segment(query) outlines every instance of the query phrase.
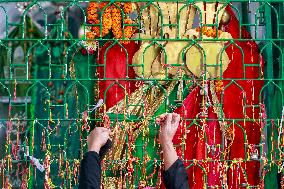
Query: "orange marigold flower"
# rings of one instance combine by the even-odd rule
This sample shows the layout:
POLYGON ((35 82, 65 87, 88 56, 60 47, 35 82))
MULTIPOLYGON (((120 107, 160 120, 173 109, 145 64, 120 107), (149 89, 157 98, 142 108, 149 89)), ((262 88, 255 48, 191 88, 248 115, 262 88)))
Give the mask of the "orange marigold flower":
POLYGON ((121 23, 122 19, 120 16, 115 16, 117 17, 112 17, 112 20, 116 21, 121 23))
POLYGON ((121 4, 121 2, 116 2, 112 6, 115 8, 117 7, 115 5, 119 6, 120 8, 122 4, 121 4), (115 4, 115 5, 114 5, 115 4))
POLYGON ((118 31, 122 31, 122 30, 121 26, 115 26, 117 27, 112 27, 112 31, 117 32, 118 31))
POLYGON ((91 2, 90 1, 89 6, 95 7, 98 7, 98 3, 96 2, 91 2))
POLYGON ((133 34, 134 31, 132 26, 128 26, 124 28, 124 37, 127 38, 131 38, 133 34))
POLYGON ((211 37, 213 34, 213 30, 214 29, 211 28, 207 29, 207 31, 205 33, 207 37, 211 37))
POLYGON ((224 88, 223 83, 221 80, 217 80, 216 82, 215 80, 215 89, 217 93, 221 93, 222 92, 224 88))
POLYGON ((99 36, 100 34, 100 27, 98 26, 93 26, 91 29, 96 36, 99 36))
POLYGON ((111 19, 111 14, 109 13, 105 13, 104 12, 103 17, 110 19, 111 19))
POLYGON ((115 19, 112 20, 112 25, 116 27, 119 27, 117 26, 121 27, 121 20, 115 19))
POLYGON ((91 12, 89 11, 93 10, 97 10, 97 7, 89 5, 87 9, 87 11, 91 12))
POLYGON ((108 33, 109 31, 109 29, 108 29, 104 27, 103 29, 102 27, 102 32, 104 33, 108 33))
POLYGON ((91 15, 90 13, 87 17, 88 21, 94 21, 98 20, 98 15, 97 14, 91 15))
POLYGON ((130 43, 129 39, 125 39, 127 40, 120 41, 120 43, 125 44, 129 44, 130 43))
POLYGON ((112 15, 117 14, 121 14, 121 11, 117 8, 116 7, 111 10, 112 15))
POLYGON ((92 8, 87 12, 92 15, 97 14, 97 9, 92 8))
POLYGON ((102 13, 105 14, 110 14, 111 13, 111 9, 112 8, 108 7, 107 8, 103 10, 102 8, 102 13))
POLYGON ((120 26, 121 28, 121 22, 118 20, 112 20, 112 25, 113 27, 117 27, 120 26))
POLYGON ((111 29, 112 23, 112 19, 108 18, 104 16, 103 15, 102 21, 103 23, 102 24, 103 28, 110 29, 111 29))
POLYGON ((205 27, 204 25, 201 30, 203 35, 207 35, 205 34, 207 30, 207 29, 206 25, 205 27))
POLYGON ((195 32, 200 32, 201 30, 200 26, 199 28, 198 26, 195 30, 197 31, 195 32))
POLYGON ((118 22, 121 23, 121 19, 122 20, 120 16, 115 16, 117 17, 112 17, 112 19, 114 22, 118 22))
POLYGON ((97 36, 92 32, 87 32, 86 34, 86 38, 89 39, 93 39, 97 36))
MULTIPOLYGON (((93 24, 100 24, 101 21, 101 29, 100 26, 94 26, 90 28, 92 32, 88 34, 89 38, 93 38, 96 36, 100 36, 100 30, 103 37, 104 36, 109 33, 110 29, 112 31, 115 38, 120 39, 122 38, 122 36, 127 39, 131 37, 133 35, 134 31, 134 27, 132 26, 125 26, 123 31, 122 28, 122 14, 121 9, 123 10, 125 14, 127 14, 133 11, 133 7, 131 2, 127 2, 123 3, 119 2, 114 3, 110 6, 106 7, 108 4, 108 2, 103 2, 99 3, 94 2, 90 3, 88 9, 87 8, 88 20, 93 24), (98 13, 98 7, 102 12, 103 10, 102 16, 103 17, 99 18, 98 13)), ((124 21, 125 24, 133 24, 132 20, 128 18, 127 17, 124 21)), ((124 42, 127 43, 129 42, 124 42)))
POLYGON ((115 38, 120 39, 122 37, 122 33, 121 29, 119 29, 115 30, 117 29, 113 30, 113 35, 114 33, 115 38))
POLYGON ((100 24, 100 21, 97 19, 93 19, 95 20, 90 20, 88 21, 92 24, 100 24))
POLYGON ((131 19, 127 18, 128 19, 124 19, 124 23, 127 24, 132 24, 133 22, 131 19))
POLYGON ((112 25, 110 21, 109 23, 103 24, 102 27, 106 29, 111 29, 112 25))
POLYGON ((132 3, 131 2, 127 2, 123 4, 125 5, 123 7, 124 13, 128 14, 128 13, 132 12, 132 3))
POLYGON ((92 30, 95 35, 95 36, 99 37, 99 36, 103 37, 110 32, 109 31, 108 29, 104 29, 103 27, 102 31, 102 35, 100 35, 100 28, 98 27, 94 27, 96 28, 92 28, 94 29, 92 30))
POLYGON ((102 33, 101 37, 103 37, 109 33, 109 30, 107 29, 102 29, 102 33))

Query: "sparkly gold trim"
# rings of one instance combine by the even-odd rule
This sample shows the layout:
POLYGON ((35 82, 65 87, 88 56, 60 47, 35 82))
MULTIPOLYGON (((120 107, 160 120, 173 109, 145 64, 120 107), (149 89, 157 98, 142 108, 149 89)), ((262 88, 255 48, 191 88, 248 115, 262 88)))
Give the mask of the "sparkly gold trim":
POLYGON ((220 128, 221 130, 224 134, 226 139, 232 141, 234 137, 233 130, 230 128, 228 128, 228 124, 227 123, 224 119, 225 116, 223 110, 220 106, 220 103, 216 94, 214 80, 211 80, 210 83, 210 89, 212 97, 213 105, 213 109, 216 114, 217 114, 219 125, 220 123, 220 128))
MULTIPOLYGON (((115 162, 115 165, 112 165, 112 171, 118 171, 127 167, 127 161, 123 161, 127 156, 131 156, 131 154, 126 154, 127 144, 125 143, 127 134, 131 135, 133 141, 135 141, 141 133, 143 133, 143 137, 147 138, 149 131, 148 127, 150 120, 163 102, 174 88, 178 81, 171 81, 164 87, 167 89, 158 88, 149 84, 145 84, 132 93, 128 98, 129 100, 127 104, 127 98, 122 100, 108 110, 107 113, 123 114, 124 116, 131 115, 140 117, 144 116, 143 121, 135 122, 127 122, 125 119, 121 122, 116 121, 114 128, 113 137, 114 144, 107 157, 107 160, 111 162, 115 162), (138 104, 142 106, 126 106, 129 105, 138 105, 138 104)), ((111 186, 116 186, 120 182, 120 178, 111 178, 111 182, 106 179, 105 178, 105 182, 109 183, 118 183, 111 186)), ((133 175, 128 175, 128 180, 134 181, 133 175)), ((142 171, 142 174, 147 174, 146 172, 142 171)), ((146 164, 146 163, 142 165, 146 166, 146 164)), ((142 170, 145 168, 147 167, 142 168, 142 170)), ((146 175, 144 175, 144 179, 146 175)))

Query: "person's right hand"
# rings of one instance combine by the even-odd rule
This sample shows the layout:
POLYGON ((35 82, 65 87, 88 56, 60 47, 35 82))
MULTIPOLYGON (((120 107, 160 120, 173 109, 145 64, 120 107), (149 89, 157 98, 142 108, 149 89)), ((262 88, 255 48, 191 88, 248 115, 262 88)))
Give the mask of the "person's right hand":
POLYGON ((96 127, 89 135, 87 138, 88 146, 88 151, 94 151, 98 153, 99 153, 101 147, 104 146, 109 138, 110 132, 111 132, 110 129, 109 129, 102 127, 96 127))
POLYGON ((162 146, 163 145, 172 144, 172 141, 175 134, 179 125, 180 119, 180 115, 176 113, 166 113, 161 115, 156 119, 156 123, 160 125, 159 139, 162 146))

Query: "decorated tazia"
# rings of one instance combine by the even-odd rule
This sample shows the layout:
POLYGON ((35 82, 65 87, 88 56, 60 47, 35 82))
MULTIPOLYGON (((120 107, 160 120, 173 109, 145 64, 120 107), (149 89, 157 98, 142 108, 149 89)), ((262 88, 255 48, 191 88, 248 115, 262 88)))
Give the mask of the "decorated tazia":
MULTIPOLYGON (((244 147, 246 143, 254 145, 258 144, 260 137, 259 133, 252 134, 254 130, 259 130, 259 123, 255 121, 246 121, 235 122, 235 119, 243 119, 247 117, 258 118, 260 110, 256 108, 252 109, 248 108, 260 103, 259 98, 255 95, 260 93, 260 89, 263 84, 261 80, 249 83, 241 81, 243 77, 253 79, 262 77, 261 73, 262 65, 258 48, 254 41, 243 42, 235 41, 240 35, 239 23, 230 7, 222 3, 197 3, 187 6, 183 3, 161 2, 151 4, 140 7, 143 24, 145 32, 137 34, 142 40, 138 50, 129 57, 133 57, 131 63, 137 76, 141 78, 164 80, 170 78, 174 80, 160 82, 160 86, 155 88, 155 82, 145 82, 130 94, 131 90, 126 90, 129 95, 117 103, 108 104, 107 113, 112 117, 126 117, 130 115, 137 119, 144 119, 140 122, 115 121, 113 138, 116 142, 108 158, 114 162, 118 159, 133 158, 119 167, 112 166, 115 172, 128 166, 127 172, 138 170, 128 176, 129 183, 134 184, 142 188, 146 186, 161 186, 161 181, 159 176, 160 166, 155 161, 160 158, 158 152, 157 129, 152 119, 165 112, 178 112, 184 120, 180 126, 179 132, 174 139, 174 144, 182 147, 176 147, 187 168, 190 188, 203 188, 207 185, 211 187, 221 187, 225 185, 231 188, 237 188, 241 185, 252 185, 256 186, 259 182, 259 177, 254 176, 259 171, 257 162, 244 162, 248 158, 244 155, 249 152, 244 147), (199 28, 194 28, 193 23, 198 8, 201 15, 199 28), (151 42, 147 39, 167 38, 170 40, 151 42), (126 143, 127 136, 131 136, 131 141, 134 141, 135 145, 131 142, 126 143), (244 128, 247 134, 246 140, 240 128, 244 128), (176 24, 180 27, 168 27, 167 24, 176 24), (244 68, 244 62, 254 66, 244 68), (248 176, 235 176, 245 172, 248 176), (160 11, 163 16, 163 22, 160 21, 160 11), (233 82, 227 78, 235 78, 233 82), (128 164, 134 164, 133 168, 128 164), (173 39, 184 39, 178 41, 173 39), (179 12, 179 20, 177 16, 179 12)), ((251 39, 247 31, 242 28, 242 38, 251 39)), ((123 179, 117 179, 116 183, 123 183, 123 179)), ((106 53, 107 57, 111 59, 110 53, 106 53)))
POLYGON ((107 2, 92 2, 87 9, 87 19, 89 24, 93 24, 94 26, 89 27, 86 33, 86 39, 94 39, 99 37, 103 37, 110 33, 113 33, 114 38, 119 39, 124 39, 123 43, 128 43, 127 39, 131 38, 135 31, 135 27, 130 25, 134 23, 135 15, 133 19, 133 15, 135 8, 135 4, 130 2, 118 2, 111 4, 107 2))

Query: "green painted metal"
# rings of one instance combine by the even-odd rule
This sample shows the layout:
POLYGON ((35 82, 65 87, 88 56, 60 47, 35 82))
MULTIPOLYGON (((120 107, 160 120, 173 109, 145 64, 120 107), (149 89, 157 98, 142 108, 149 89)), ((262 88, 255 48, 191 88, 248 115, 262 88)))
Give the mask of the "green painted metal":
MULTIPOLYGON (((20 172, 28 171, 27 188, 43 188, 44 174, 33 167, 27 159, 20 155, 20 159, 11 159, 12 166, 8 166, 9 156, 13 154, 14 145, 8 140, 14 140, 18 137, 21 143, 16 145, 20 148, 28 148, 29 153, 39 158, 41 163, 47 155, 53 154, 50 177, 55 188, 68 188, 77 187, 77 171, 73 174, 72 170, 80 160, 86 150, 86 131, 82 131, 81 127, 84 121, 82 111, 95 107, 98 81, 111 81, 115 79, 105 77, 100 80, 96 74, 98 54, 82 56, 80 44, 82 40, 72 35, 68 27, 71 23, 68 20, 68 7, 75 6, 86 14, 83 4, 91 1, 72 0, 34 1, 3 0, 0 4, 0 10, 5 19, 5 31, 3 36, 0 40, 0 101, 0 132, 8 130, 6 123, 15 122, 25 122, 19 137, 8 133, 6 137, 0 139, 6 141, 0 148, 5 149, 0 156, 0 187, 4 189, 6 177, 16 180, 22 180, 20 172), (48 22, 48 16, 41 4, 45 2, 66 3, 56 22, 52 24, 48 22), (7 13, 4 4, 29 2, 30 4, 24 9, 19 22, 11 22, 7 19, 12 15, 7 13), (34 6, 40 9, 43 15, 43 27, 40 28, 28 14, 34 6), (13 56, 19 46, 24 56, 17 59, 13 56), (14 92, 22 102, 15 101, 14 92), (41 145, 44 139, 47 147, 41 145), (82 64, 73 64, 78 61, 82 64), (63 158, 63 164, 59 161, 63 158), (22 118, 18 114, 23 114, 22 118)), ((260 5, 256 10, 255 23, 249 23, 248 7, 251 2, 246 0, 223 0, 227 3, 241 3, 242 11, 235 9, 242 26, 246 26, 251 33, 254 26, 256 38, 252 39, 208 39, 198 38, 189 40, 178 37, 169 39, 163 38, 163 29, 159 38, 140 38, 139 40, 151 41, 163 49, 162 42, 169 41, 190 41, 188 47, 197 44, 202 41, 230 41, 233 45, 237 41, 257 41, 260 50, 265 62, 264 77, 254 80, 263 80, 265 83, 262 89, 267 117, 263 133, 267 137, 261 142, 266 146, 261 148, 261 154, 265 151, 267 160, 270 166, 265 168, 265 188, 280 188, 281 177, 283 177, 283 142, 281 138, 284 132, 281 123, 284 98, 283 94, 284 48, 284 1, 274 1, 256 0, 252 1, 260 5), (264 20, 263 30, 259 29, 258 19, 264 20), (265 36, 261 36, 261 32, 265 32, 265 36)), ((159 88, 165 96, 169 95, 169 102, 163 101, 148 123, 152 135, 157 135, 157 128, 154 122, 154 117, 162 113, 172 111, 168 104, 178 107, 179 103, 171 99, 178 95, 178 84, 170 94, 166 94, 165 89, 160 85, 159 81, 184 83, 182 97, 189 93, 184 89, 188 81, 192 85, 193 79, 188 77, 178 78, 170 78, 167 73, 167 78, 160 79, 146 78, 127 78, 126 81, 144 81, 151 83, 148 89, 159 88)), ((154 151, 159 148, 155 142, 145 137, 146 130, 142 131, 134 145, 138 149, 134 155, 141 158, 134 167, 138 169, 143 163, 143 159, 148 153, 152 158, 147 164, 161 166, 161 159, 154 151), (142 145, 146 141, 150 144, 142 145)), ((110 115, 111 120, 134 122, 144 121, 144 119, 134 114, 126 118, 121 115, 110 115)), ((135 172, 136 176, 134 183, 136 189, 141 179, 146 180, 146 175, 154 171, 154 166, 149 166, 144 175, 141 170, 135 172)), ((92 126, 103 121, 97 113, 88 112, 89 121, 92 126)), ((102 47, 106 42, 111 41, 120 44, 119 40, 107 37, 96 39, 102 47)), ((223 117, 222 121, 232 121, 236 124, 244 119, 228 119, 220 112, 223 117)), ((107 170, 103 174, 108 177, 120 174, 107 170)), ((187 0, 187 4, 199 2, 216 2, 214 1, 187 0)), ((153 179, 149 179, 150 185, 155 186, 158 175, 153 179)), ((162 24, 162 28, 169 26, 179 28, 179 25, 162 24)), ((195 160, 186 160, 190 162, 188 169, 195 164, 195 160)), ((21 184, 14 182, 11 187, 19 188, 21 184)), ((112 163, 128 161, 128 156, 125 158, 112 163)), ((244 77, 237 80, 248 82, 249 78, 244 77)), ((88 26, 85 15, 83 21, 84 27, 88 26)), ((149 6, 152 2, 166 2, 160 0, 158 1, 146 1, 149 6)), ((223 160, 222 161, 234 164, 235 160, 223 160)), ((244 67, 254 66, 243 61, 244 67)), ((130 139, 127 134, 125 143, 129 144, 130 139)), ((126 188, 133 188, 127 180, 126 188)), ((195 81, 201 82, 205 78, 196 78, 195 81)), ((259 158, 260 165, 264 163, 264 158, 259 158)), ((167 2, 184 2, 186 1, 168 0, 167 2)), ((256 121, 252 118, 245 118, 246 121, 256 121)), ((223 79, 232 81, 231 85, 235 79, 223 79)), ((256 188, 261 186, 250 186, 250 188, 256 188)), ((145 2, 141 0, 131 2, 145 2)), ((247 141, 245 134, 243 141, 247 141)), ((205 175, 205 181, 209 180, 205 175)), ((173 66, 180 66, 178 63, 173 66)), ((105 71, 107 66, 103 66, 105 71)), ((126 79, 116 79, 118 81, 126 79)), ((129 39, 133 41, 137 39, 129 39)))

